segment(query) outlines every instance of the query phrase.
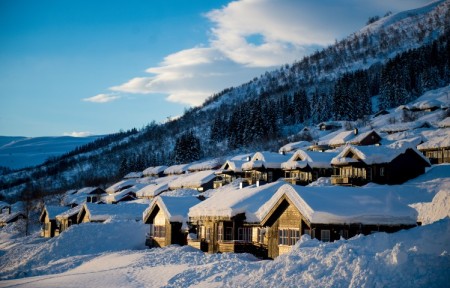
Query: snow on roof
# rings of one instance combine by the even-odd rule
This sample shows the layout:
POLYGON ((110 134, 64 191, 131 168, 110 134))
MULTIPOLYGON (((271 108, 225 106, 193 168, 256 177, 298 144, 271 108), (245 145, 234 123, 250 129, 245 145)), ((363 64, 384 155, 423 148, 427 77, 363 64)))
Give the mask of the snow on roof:
POLYGON ((355 163, 359 160, 363 162, 368 165, 386 163, 388 163, 400 155, 406 152, 406 150, 411 149, 419 155, 425 161, 429 164, 429 160, 422 155, 412 144, 407 141, 397 141, 390 145, 384 146, 358 146, 358 147, 350 145, 346 146, 342 152, 334 158, 333 158, 331 163, 335 165, 350 163, 355 163), (350 152, 355 155, 359 159, 356 159, 352 156, 353 157, 348 157, 350 152))
POLYGON ((75 191, 73 194, 73 190, 69 190, 66 194, 64 198, 64 202, 66 205, 73 204, 80 204, 85 202, 86 200, 87 195, 88 195, 94 192, 96 193, 99 192, 104 192, 101 188, 95 187, 85 187, 75 191), (99 189, 97 192, 95 190, 99 189))
POLYGON ((221 173, 225 171, 242 172, 242 165, 247 162, 248 162, 248 159, 251 159, 252 154, 241 154, 243 155, 238 155, 234 156, 226 161, 216 172, 216 174, 221 173))
POLYGON ((54 206, 46 205, 45 207, 45 211, 47 211, 47 215, 50 220, 55 219, 56 216, 64 212, 65 212, 70 209, 70 207, 60 206, 54 206))
POLYGON ((310 223, 321 224, 355 224, 357 223, 377 225, 402 225, 400 224, 412 225, 416 224, 417 218, 417 212, 413 209, 405 204, 401 203, 398 196, 395 192, 387 190, 387 187, 345 187, 341 186, 323 187, 302 187, 285 184, 279 187, 271 199, 256 212, 256 216, 260 219, 264 219, 283 195, 286 195, 291 202, 310 223))
POLYGON ((102 190, 101 188, 97 187, 85 187, 83 188, 82 188, 76 191, 76 194, 90 194, 94 192, 96 192, 97 193, 97 191, 95 190, 99 189, 98 193, 99 191, 100 193, 102 190))
POLYGON ((179 222, 184 224, 187 222, 189 209, 197 204, 201 201, 196 197, 191 196, 183 197, 174 197, 161 196, 154 198, 149 206, 143 213, 143 220, 146 221, 146 219, 153 208, 156 204, 165 213, 166 219, 170 222, 179 222))
POLYGON ((242 164, 242 170, 251 170, 255 168, 259 168, 264 166, 266 168, 276 169, 280 169, 282 163, 287 161, 288 160, 289 160, 290 155, 285 155, 277 153, 271 152, 256 152, 249 162, 242 164))
POLYGON ((279 149, 279 153, 281 153, 292 152, 302 148, 305 148, 311 146, 311 142, 305 141, 297 141, 299 142, 295 142, 289 143, 283 146, 279 149))
POLYGON ((188 168, 188 171, 194 172, 197 171, 209 170, 213 170, 219 167, 223 164, 223 160, 220 159, 222 158, 217 158, 213 159, 197 163, 195 163, 191 164, 188 168))
POLYGON ((175 190, 175 189, 186 188, 198 188, 214 179, 216 177, 215 175, 215 171, 211 170, 205 170, 207 171, 203 171, 195 172, 183 175, 175 179, 168 184, 170 189, 175 190))
POLYGON ((130 195, 134 197, 136 194, 136 192, 145 187, 148 184, 139 183, 138 184, 123 190, 122 191, 111 194, 106 195, 102 197, 102 200, 108 203, 118 202, 130 195))
POLYGON ((257 217, 256 218, 255 212, 266 202, 270 199, 280 186, 281 187, 285 182, 283 181, 278 181, 257 187, 254 185, 246 187, 242 189, 237 189, 231 186, 227 189, 222 189, 214 194, 209 198, 189 209, 189 218, 208 217, 225 217, 230 218, 242 213, 245 213, 246 221, 250 223, 256 223, 261 220, 257 217))
POLYGON ((431 99, 427 100, 423 100, 412 104, 412 107, 413 109, 424 110, 436 108, 440 108, 441 107, 443 103, 442 102, 435 99, 431 99))
POLYGON ((0 201, 0 210, 6 207, 10 207, 11 205, 9 203, 2 201, 0 201))
POLYGON ((182 174, 187 171, 187 170, 191 164, 180 164, 178 165, 173 165, 169 167, 164 170, 164 174, 169 175, 178 174, 182 174))
POLYGON ((386 125, 382 127, 381 127, 380 131, 386 133, 392 133, 399 132, 416 129, 426 127, 431 127, 430 123, 422 121, 416 121, 412 122, 402 123, 386 125))
POLYGON ((169 188, 168 184, 176 179, 181 176, 175 175, 170 175, 172 176, 168 176, 155 179, 153 182, 147 185, 136 192, 136 196, 141 197, 154 197, 165 191, 169 190, 169 188))
POLYGON ((144 204, 129 203, 123 204, 106 204, 84 203, 83 208, 89 211, 90 221, 105 221, 110 219, 129 220, 141 220, 143 211, 147 208, 148 205, 144 204))
POLYGON ((336 152, 323 152, 311 151, 297 150, 288 161, 282 163, 281 168, 286 170, 290 170, 298 168, 304 168, 308 165, 312 168, 331 168, 331 160, 339 154, 336 152))
POLYGON ((345 131, 328 134, 330 135, 328 137, 324 137, 324 139, 318 142, 318 145, 325 145, 336 146, 343 145, 355 137, 354 131, 353 130, 349 131, 345 131))
POLYGON ((450 147, 450 132, 449 130, 449 134, 446 135, 436 136, 425 142, 417 146, 417 149, 422 150, 434 149, 439 148, 443 148, 450 147))
POLYGON ((366 132, 358 134, 358 135, 349 141, 347 142, 354 145, 357 144, 361 143, 363 140, 371 134, 374 133, 378 135, 381 138, 375 130, 371 130, 366 132))
POLYGON ((127 174, 123 177, 125 179, 140 178, 143 176, 143 173, 139 171, 137 172, 131 172, 127 174))
POLYGON ((83 207, 82 205, 78 205, 55 216, 56 219, 66 219, 74 215, 78 214, 82 207, 83 207))
POLYGON ((137 182, 138 184, 138 179, 125 179, 127 180, 122 180, 114 184, 106 189, 106 192, 109 193, 114 193, 119 191, 125 187, 129 187, 135 185, 137 182))
POLYGON ((143 173, 144 176, 152 176, 157 175, 163 172, 165 172, 163 171, 169 167, 166 166, 157 166, 153 167, 150 167, 144 170, 143 173))
POLYGON ((0 223, 5 223, 5 224, 9 222, 13 219, 20 215, 22 215, 24 218, 25 216, 24 212, 18 211, 19 212, 15 212, 8 214, 4 213, 0 214, 0 223))
POLYGON ((446 117, 445 119, 437 123, 438 127, 443 128, 450 128, 450 117, 446 117))

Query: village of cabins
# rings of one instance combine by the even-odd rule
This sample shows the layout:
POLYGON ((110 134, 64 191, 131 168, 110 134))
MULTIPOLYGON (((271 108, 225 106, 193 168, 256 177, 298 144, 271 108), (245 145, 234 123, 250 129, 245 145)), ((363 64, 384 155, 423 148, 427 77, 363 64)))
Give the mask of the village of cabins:
MULTIPOLYGON (((141 172, 130 172, 121 181, 104 190, 98 187, 87 187, 82 189, 67 191, 62 206, 44 206, 39 220, 42 224, 41 237, 56 237, 72 225, 86 222, 123 221, 142 221, 149 226, 148 233, 143 241, 151 248, 175 244, 190 245, 208 253, 247 252, 264 259, 272 259, 288 251, 305 234, 322 241, 331 241, 380 231, 393 232, 417 226, 417 211, 405 204, 400 202, 393 191, 396 185, 423 174, 430 165, 450 162, 450 117, 434 124, 433 136, 428 141, 422 137, 405 138, 397 140, 389 135, 417 129, 429 129, 433 124, 425 123, 386 125, 378 131, 372 130, 361 132, 356 129, 348 131, 344 130, 341 122, 324 123, 304 129, 325 135, 314 143, 302 141, 290 143, 280 148, 278 152, 260 152, 181 165, 150 167, 141 172), (369 183, 388 185, 365 185, 369 183)), ((20 213, 12 215, 10 207, 2 204, 1 225, 24 215, 20 213)))

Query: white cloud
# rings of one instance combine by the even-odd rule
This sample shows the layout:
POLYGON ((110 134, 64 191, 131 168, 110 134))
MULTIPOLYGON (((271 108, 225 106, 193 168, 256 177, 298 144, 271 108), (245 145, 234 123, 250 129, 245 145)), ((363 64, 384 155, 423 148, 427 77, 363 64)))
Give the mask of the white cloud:
POLYGON ((89 132, 78 132, 72 131, 74 132, 64 132, 63 134, 64 136, 79 137, 86 137, 94 135, 93 133, 89 132))
POLYGON ((87 102, 100 103, 105 103, 113 101, 118 99, 122 97, 121 96, 113 94, 99 94, 92 97, 87 98, 83 98, 82 100, 87 102))
POLYGON ((109 88, 110 90, 131 93, 140 93, 144 94, 159 93, 167 94, 167 100, 192 105, 199 105, 210 95, 228 87, 241 84, 275 67, 298 60, 317 49, 360 29, 370 16, 382 15, 390 9, 394 12, 419 6, 425 4, 427 0, 406 1, 370 0, 366 1, 354 0, 333 0, 311 1, 285 0, 238 0, 230 3, 225 7, 208 12, 204 15, 211 21, 210 40, 207 46, 183 50, 167 56, 158 66, 148 68, 146 72, 152 74, 151 77, 136 77, 123 84, 109 88), (258 42, 253 41, 254 36, 258 38, 258 42))

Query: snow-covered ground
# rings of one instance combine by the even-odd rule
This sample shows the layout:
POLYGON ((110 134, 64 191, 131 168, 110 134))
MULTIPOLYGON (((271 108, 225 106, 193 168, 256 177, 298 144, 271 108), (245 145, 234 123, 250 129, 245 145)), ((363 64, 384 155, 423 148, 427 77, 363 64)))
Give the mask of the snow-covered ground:
POLYGON ((125 221, 74 225, 57 237, 43 240, 37 233, 28 237, 15 237, 12 227, 4 227, 0 233, 0 287, 308 287, 312 286, 325 287, 447 287, 450 280, 450 186, 450 165, 435 165, 425 174, 402 185, 389 186, 397 191, 401 201, 409 204, 419 212, 419 219, 426 225, 392 234, 381 233, 328 243, 324 243, 304 236, 290 252, 273 260, 260 260, 248 254, 237 254, 229 253, 210 255, 190 247, 171 246, 166 248, 146 249, 144 245, 145 235, 149 228, 142 223, 125 221))

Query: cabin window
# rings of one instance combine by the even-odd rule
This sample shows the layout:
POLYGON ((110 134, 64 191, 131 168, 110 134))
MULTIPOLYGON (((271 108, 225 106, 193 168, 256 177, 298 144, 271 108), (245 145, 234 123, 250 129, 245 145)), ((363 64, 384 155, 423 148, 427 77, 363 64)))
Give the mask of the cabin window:
POLYGON ((385 176, 385 174, 384 167, 380 167, 379 174, 381 176, 385 176))
POLYGON ((350 237, 348 237, 349 235, 348 230, 340 230, 339 234, 341 235, 339 236, 345 239, 347 239, 350 237))
POLYGON ((324 242, 330 242, 331 238, 330 237, 330 230, 321 230, 321 240, 324 242))
POLYGON ((280 229, 279 232, 279 239, 278 244, 280 245, 284 245, 291 246, 296 244, 296 243, 300 238, 300 233, 299 229, 280 229))
POLYGON ((266 231, 266 229, 262 229, 258 228, 257 230, 258 234, 258 242, 263 244, 264 242, 266 231))
POLYGON ((252 227, 240 227, 242 228, 238 228, 238 239, 239 241, 248 242, 252 242, 252 227))
POLYGON ((152 236, 155 237, 164 238, 165 236, 165 226, 159 225, 154 225, 153 227, 153 231, 152 236))
POLYGON ((218 227, 218 241, 222 241, 224 240, 223 235, 224 237, 223 233, 224 229, 223 228, 223 223, 220 223, 218 227))

